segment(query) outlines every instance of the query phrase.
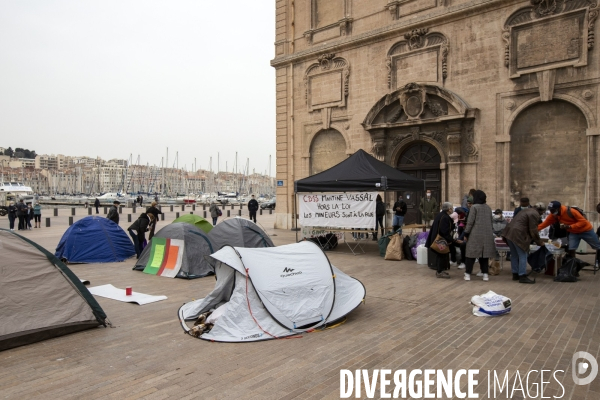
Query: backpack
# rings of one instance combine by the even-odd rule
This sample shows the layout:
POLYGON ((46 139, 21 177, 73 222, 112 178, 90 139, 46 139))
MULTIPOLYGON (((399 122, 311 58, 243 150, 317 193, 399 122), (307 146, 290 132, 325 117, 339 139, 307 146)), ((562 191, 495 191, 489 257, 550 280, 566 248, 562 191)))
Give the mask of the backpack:
POLYGON ((587 218, 583 210, 580 208, 576 206, 571 206, 573 207, 567 207, 567 214, 568 214, 570 218, 574 218, 573 213, 572 215, 571 209, 574 209, 579 212, 582 217, 587 220, 587 218))
POLYGON ((216 211, 218 216, 222 216, 222 212, 218 207, 216 211))
POLYGON ((577 278, 576 275, 578 274, 577 267, 576 258, 570 258, 564 262, 562 267, 558 270, 558 274, 554 279, 555 282, 577 282, 577 278))

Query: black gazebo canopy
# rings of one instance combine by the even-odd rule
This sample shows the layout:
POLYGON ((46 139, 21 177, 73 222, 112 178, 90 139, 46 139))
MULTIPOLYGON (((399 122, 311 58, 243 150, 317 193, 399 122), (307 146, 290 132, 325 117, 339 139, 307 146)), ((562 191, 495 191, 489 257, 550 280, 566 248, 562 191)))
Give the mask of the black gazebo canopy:
POLYGON ((367 191, 389 191, 412 190, 425 190, 425 181, 402 172, 378 160, 360 148, 356 153, 338 164, 322 172, 295 182, 295 192, 334 192, 367 191))

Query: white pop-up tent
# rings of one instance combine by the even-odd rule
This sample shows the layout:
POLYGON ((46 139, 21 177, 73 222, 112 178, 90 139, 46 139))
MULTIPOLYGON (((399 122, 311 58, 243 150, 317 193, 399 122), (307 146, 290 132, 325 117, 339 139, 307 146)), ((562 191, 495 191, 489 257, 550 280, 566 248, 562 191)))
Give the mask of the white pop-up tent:
POLYGON ((205 298, 184 304, 179 310, 179 318, 184 330, 190 333, 190 328, 186 322, 196 320, 200 314, 213 311, 214 327, 201 335, 201 339, 224 342, 248 342, 286 337, 324 326, 345 316, 361 304, 364 300, 366 292, 361 282, 347 275, 332 265, 321 249, 312 242, 307 241, 273 248, 243 248, 226 246, 210 256, 214 263, 217 282, 213 291, 205 298))

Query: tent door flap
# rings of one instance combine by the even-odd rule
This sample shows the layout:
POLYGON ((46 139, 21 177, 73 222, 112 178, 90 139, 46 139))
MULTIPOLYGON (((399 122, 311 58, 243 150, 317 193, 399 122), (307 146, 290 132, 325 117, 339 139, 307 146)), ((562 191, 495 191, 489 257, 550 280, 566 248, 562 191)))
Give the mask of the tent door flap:
POLYGON ((298 321, 294 321, 294 329, 299 329, 297 328, 313 325, 319 322, 323 321, 324 318, 321 314, 321 316, 314 318, 298 321))

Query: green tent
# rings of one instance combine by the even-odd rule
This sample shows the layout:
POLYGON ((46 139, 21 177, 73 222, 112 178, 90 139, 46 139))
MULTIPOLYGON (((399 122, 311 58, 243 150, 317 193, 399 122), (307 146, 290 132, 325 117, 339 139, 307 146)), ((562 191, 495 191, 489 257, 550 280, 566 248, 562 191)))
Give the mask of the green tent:
POLYGON ((194 225, 206 233, 209 233, 213 227, 211 223, 205 219, 199 216, 191 214, 186 214, 174 220, 173 223, 181 222, 190 224, 194 225))

